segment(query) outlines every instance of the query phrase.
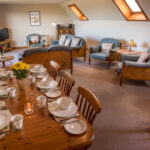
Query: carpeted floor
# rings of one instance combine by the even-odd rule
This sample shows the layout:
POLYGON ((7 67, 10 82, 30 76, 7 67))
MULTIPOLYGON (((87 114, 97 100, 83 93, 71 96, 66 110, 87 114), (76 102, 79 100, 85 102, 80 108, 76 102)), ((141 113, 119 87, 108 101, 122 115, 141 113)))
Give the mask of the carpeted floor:
MULTIPOLYGON (((125 81, 122 87, 119 86, 119 78, 115 70, 115 65, 109 70, 107 70, 107 65, 99 62, 92 62, 91 66, 88 65, 88 63, 83 61, 83 59, 76 59, 74 62, 74 71, 73 75, 75 78, 76 83, 71 93, 71 97, 75 100, 77 92, 77 86, 82 86, 87 88, 93 92, 99 99, 102 104, 103 108, 102 112, 98 115, 95 121, 94 125, 95 135, 96 135, 95 140, 89 150, 150 150, 150 134, 148 133, 150 126, 150 83, 142 81, 125 81)), ((21 50, 16 50, 7 53, 15 55, 21 50)), ((10 63, 7 62, 7 65, 12 65, 13 61, 10 63)))

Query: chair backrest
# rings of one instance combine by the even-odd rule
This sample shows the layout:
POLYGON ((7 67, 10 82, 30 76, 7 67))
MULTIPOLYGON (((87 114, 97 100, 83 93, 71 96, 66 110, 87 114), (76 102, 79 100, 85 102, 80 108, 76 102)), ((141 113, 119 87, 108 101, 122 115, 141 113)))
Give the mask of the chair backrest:
POLYGON ((113 43, 113 49, 117 47, 120 47, 120 41, 116 39, 112 38, 105 38, 101 40, 100 43, 100 49, 102 45, 102 43, 113 43))
POLYGON ((34 36, 39 36, 39 40, 41 37, 41 36, 42 35, 38 34, 34 33, 36 34, 30 34, 27 36, 27 40, 31 41, 30 40, 33 35, 34 36))
POLYGON ((75 83, 74 78, 71 74, 67 73, 68 72, 61 71, 61 76, 59 82, 59 87, 64 91, 67 96, 69 96, 72 88, 73 87, 75 83))
POLYGON ((56 80, 56 76, 57 77, 60 66, 57 62, 51 60, 50 63, 50 70, 49 68, 50 74, 54 80, 56 80))
POLYGON ((103 109, 102 108, 101 104, 98 99, 93 93, 86 89, 82 87, 78 87, 78 93, 76 101, 76 103, 78 106, 79 111, 82 113, 82 114, 87 120, 90 124, 93 124, 95 118, 98 113, 101 113, 99 112, 103 109))

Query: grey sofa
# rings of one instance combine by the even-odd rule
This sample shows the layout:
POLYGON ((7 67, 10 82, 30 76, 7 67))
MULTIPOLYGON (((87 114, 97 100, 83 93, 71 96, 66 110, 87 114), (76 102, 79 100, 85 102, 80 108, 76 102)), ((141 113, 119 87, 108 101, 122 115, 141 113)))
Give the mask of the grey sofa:
MULTIPOLYGON (((139 80, 146 80, 150 81, 150 56, 149 58, 146 62, 140 63, 136 61, 139 59, 140 55, 122 55, 121 60, 122 61, 117 63, 117 67, 118 75, 120 75, 120 84, 121 86, 124 79, 139 80)), ((150 53, 150 48, 146 51, 149 53, 150 53)))
MULTIPOLYGON (((84 57, 84 61, 86 58, 86 44, 85 40, 81 37, 76 36, 68 34, 64 34, 66 35, 66 39, 69 39, 76 38, 80 39, 79 45, 75 47, 73 47, 67 46, 71 49, 69 50, 72 50, 73 58, 80 57, 84 57)), ((59 47, 59 49, 63 48, 63 50, 65 46, 61 45, 59 45, 59 40, 52 40, 50 45, 49 50, 54 47, 59 47)))

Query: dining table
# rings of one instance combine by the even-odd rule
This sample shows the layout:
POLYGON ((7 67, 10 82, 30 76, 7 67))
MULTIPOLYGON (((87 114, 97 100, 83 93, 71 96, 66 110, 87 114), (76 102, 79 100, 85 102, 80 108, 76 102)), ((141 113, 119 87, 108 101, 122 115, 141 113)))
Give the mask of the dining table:
MULTIPOLYGON (((36 99, 39 95, 43 95, 43 94, 35 85, 31 85, 29 79, 25 79, 24 85, 25 89, 19 89, 18 87, 17 80, 18 79, 14 78, 12 79, 8 79, 6 80, 7 86, 16 87, 17 95, 15 98, 0 99, 0 101, 5 101, 6 103, 6 108, 4 109, 8 109, 12 114, 13 115, 17 114, 21 114, 24 116, 23 121, 23 129, 22 129, 18 131, 14 131, 12 128, 11 122, 10 127, 10 133, 5 136, 5 138, 0 140, 0 150, 76 150, 82 150, 89 146, 93 142, 94 138, 94 132, 93 128, 83 116, 79 113, 81 118, 83 119, 87 126, 87 131, 84 133, 80 135, 73 135, 66 132, 63 125, 55 120, 48 110, 48 106, 45 107, 40 109, 37 107, 37 103, 36 99), (27 102, 31 102, 33 104, 34 108, 34 109, 33 113, 29 115, 25 114, 24 110, 24 106, 27 102)), ((61 92, 61 96, 66 96, 64 92, 58 87, 61 92)), ((48 104, 48 99, 47 102, 48 104)))

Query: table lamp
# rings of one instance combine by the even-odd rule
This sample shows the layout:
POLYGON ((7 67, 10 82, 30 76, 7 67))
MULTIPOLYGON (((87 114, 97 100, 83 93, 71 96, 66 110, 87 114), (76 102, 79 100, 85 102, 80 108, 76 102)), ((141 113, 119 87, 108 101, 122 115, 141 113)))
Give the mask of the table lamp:
POLYGON ((132 40, 130 41, 129 41, 127 46, 130 47, 130 52, 132 47, 137 47, 136 43, 132 40))

